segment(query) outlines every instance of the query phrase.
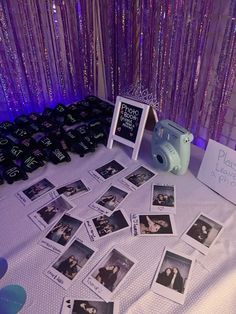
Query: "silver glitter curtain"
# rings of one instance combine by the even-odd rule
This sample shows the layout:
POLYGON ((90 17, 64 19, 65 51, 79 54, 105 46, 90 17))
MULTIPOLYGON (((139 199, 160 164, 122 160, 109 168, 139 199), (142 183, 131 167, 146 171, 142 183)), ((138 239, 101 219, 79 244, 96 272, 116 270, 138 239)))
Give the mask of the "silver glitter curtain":
MULTIPOLYGON (((235 22, 236 14, 236 0, 230 0, 66 0, 4 0, 0 1, 0 119, 11 119, 22 112, 41 111, 47 105, 52 106, 59 102, 68 103, 89 94, 96 94, 114 101, 117 95, 127 94, 131 96, 139 95, 156 107, 159 118, 169 118, 191 130, 195 136, 195 142, 204 148, 209 137, 222 142, 222 134, 235 80, 236 62, 235 22)), ((234 142, 230 141, 231 134, 229 131, 224 138, 224 144, 233 146, 234 142)), ((236 116, 236 110, 231 104, 231 113, 236 116)), ((234 122, 231 122, 230 129, 234 129, 234 122)))
MULTIPOLYGON (((204 1, 194 0, 124 1, 99 0, 99 4, 104 7, 100 12, 102 29, 104 60, 107 84, 107 97, 114 101, 117 94, 141 98, 156 106, 160 118, 169 118, 191 130, 195 136, 195 142, 204 148, 209 137, 220 141, 226 113, 235 80, 236 60, 235 29, 236 0, 210 0, 204 1)), ((225 144, 229 143, 226 139, 225 144)))

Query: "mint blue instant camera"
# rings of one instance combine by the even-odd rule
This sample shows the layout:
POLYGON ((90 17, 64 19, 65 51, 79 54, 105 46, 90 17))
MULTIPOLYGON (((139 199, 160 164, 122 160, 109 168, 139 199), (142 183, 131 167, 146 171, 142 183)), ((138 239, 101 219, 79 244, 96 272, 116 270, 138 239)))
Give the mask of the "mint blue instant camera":
POLYGON ((189 163, 190 157, 190 151, 191 143, 193 139, 193 135, 187 130, 175 123, 169 120, 161 120, 156 123, 153 133, 152 138, 152 154, 156 168, 165 171, 170 171, 177 175, 182 175, 187 171, 189 163))

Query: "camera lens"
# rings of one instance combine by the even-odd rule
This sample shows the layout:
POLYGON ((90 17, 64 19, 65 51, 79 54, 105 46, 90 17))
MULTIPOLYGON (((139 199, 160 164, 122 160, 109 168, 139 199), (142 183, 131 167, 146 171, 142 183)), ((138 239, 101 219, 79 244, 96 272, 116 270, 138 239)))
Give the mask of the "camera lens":
POLYGON ((161 155, 157 155, 156 157, 159 162, 159 163, 163 164, 163 157, 162 159, 161 155))

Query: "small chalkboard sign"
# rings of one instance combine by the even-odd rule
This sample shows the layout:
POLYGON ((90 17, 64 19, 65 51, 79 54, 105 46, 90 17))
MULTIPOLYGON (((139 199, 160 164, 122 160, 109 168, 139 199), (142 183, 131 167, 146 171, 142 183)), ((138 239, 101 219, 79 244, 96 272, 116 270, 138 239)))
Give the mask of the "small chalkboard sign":
POLYGON ((141 142, 145 126, 149 110, 149 105, 137 102, 133 100, 119 96, 117 96, 115 108, 112 121, 107 147, 111 149, 113 144, 114 140, 124 144, 133 148, 132 159, 136 160, 137 158, 141 142))

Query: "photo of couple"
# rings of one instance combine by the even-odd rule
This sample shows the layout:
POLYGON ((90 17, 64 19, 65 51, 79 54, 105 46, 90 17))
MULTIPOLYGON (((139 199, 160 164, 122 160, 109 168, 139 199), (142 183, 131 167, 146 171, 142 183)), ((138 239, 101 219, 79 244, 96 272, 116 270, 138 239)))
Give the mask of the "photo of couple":
POLYGON ((140 230, 140 234, 171 234, 173 233, 171 225, 171 223, 169 215, 141 215, 139 216, 140 230))
POLYGON ((71 245, 66 252, 61 255, 61 257, 51 266, 54 268, 66 277, 71 280, 75 279, 74 278, 80 270, 87 262, 94 252, 94 251, 87 246, 76 240, 71 244, 71 245))
POLYGON ((190 271, 192 265, 192 261, 190 258, 186 258, 184 255, 180 255, 170 251, 166 251, 155 280, 156 284, 160 284, 160 285, 170 289, 176 293, 176 292, 180 294, 184 295, 186 291, 186 285, 189 277, 190 271))
POLYGON ((176 267, 172 267, 174 268, 167 267, 165 270, 158 275, 157 282, 165 286, 175 290, 181 293, 183 293, 184 287, 184 283, 183 278, 180 273, 179 269, 176 267))
POLYGON ((128 194, 127 192, 114 186, 112 186, 95 202, 99 205, 111 211, 113 211, 124 199, 128 194))
POLYGON ((72 209, 72 205, 60 196, 56 199, 52 201, 38 210, 37 213, 45 222, 47 224, 51 223, 53 220, 57 220, 55 219, 64 212, 68 211, 68 210, 72 209))
POLYGON ((72 237, 76 232, 82 223, 82 222, 70 216, 66 215, 64 215, 60 220, 51 230, 46 236, 46 238, 51 240, 61 245, 65 246, 67 243, 72 237))
POLYGON ((141 186, 153 177, 155 174, 146 168, 142 166, 140 166, 140 167, 131 173, 127 176, 126 175, 125 179, 130 182, 137 187, 139 187, 141 186))
POLYGON ((92 277, 96 279, 97 283, 98 282, 111 292, 113 292, 115 289, 123 279, 130 270, 134 264, 135 263, 115 249, 113 249, 108 255, 105 261, 102 261, 96 270, 93 272, 92 277))
POLYGON ((175 205, 175 193, 174 186, 167 186, 157 185, 153 185, 153 191, 152 204, 153 206, 170 207, 174 207, 175 205))

